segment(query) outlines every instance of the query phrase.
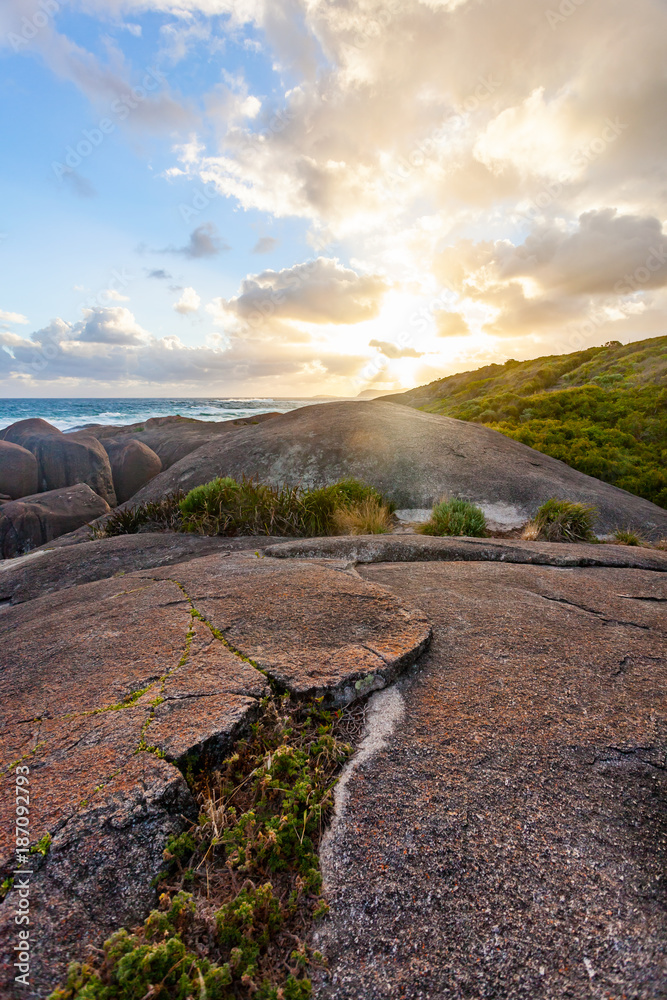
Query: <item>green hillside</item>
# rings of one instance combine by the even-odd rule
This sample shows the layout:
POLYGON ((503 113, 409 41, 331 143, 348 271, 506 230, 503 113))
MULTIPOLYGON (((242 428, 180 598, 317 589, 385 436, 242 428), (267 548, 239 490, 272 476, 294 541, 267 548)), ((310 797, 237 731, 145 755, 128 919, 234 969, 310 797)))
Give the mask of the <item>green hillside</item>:
POLYGON ((549 356, 523 362, 511 360, 502 365, 490 365, 473 372, 457 374, 404 393, 385 398, 429 412, 484 424, 557 459, 582 472, 615 485, 667 508, 667 336, 624 345, 616 342, 567 355, 549 356))

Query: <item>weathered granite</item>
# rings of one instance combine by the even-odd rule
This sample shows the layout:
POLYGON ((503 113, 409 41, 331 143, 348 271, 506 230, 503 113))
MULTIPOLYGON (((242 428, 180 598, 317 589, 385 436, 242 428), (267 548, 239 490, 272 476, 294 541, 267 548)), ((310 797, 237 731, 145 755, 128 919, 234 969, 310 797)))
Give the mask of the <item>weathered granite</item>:
MULTIPOLYGON (((431 631, 420 612, 406 610, 393 596, 330 563, 281 563, 242 553, 220 553, 177 564, 76 585, 7 607, 0 615, 4 670, 0 676, 0 766, 7 777, 19 759, 30 768, 30 841, 34 844, 47 832, 54 842, 32 879, 35 995, 42 996, 61 978, 67 962, 120 926, 144 916, 156 898, 149 882, 162 867, 162 852, 169 834, 184 828, 183 815, 193 815, 194 805, 176 764, 191 752, 226 753, 239 730, 254 718, 269 675, 296 695, 319 692, 336 705, 389 682, 426 647, 431 631)), ((0 880, 14 868, 12 781, 4 780, 0 792, 0 880)), ((4 989, 10 981, 14 907, 12 893, 0 908, 0 945, 4 989)))
POLYGON ((20 555, 54 539, 59 536, 77 529, 109 512, 109 505, 86 484, 80 484, 24 497, 19 500, 3 503, 0 509, 0 558, 5 559, 20 555))
POLYGON ((555 497, 594 504, 600 513, 596 529, 600 534, 631 526, 650 538, 667 536, 667 510, 593 478, 482 425, 429 414, 388 402, 338 402, 307 406, 210 441, 157 476, 132 499, 136 502, 157 499, 177 489, 189 490, 220 475, 244 476, 275 484, 285 483, 322 486, 351 475, 376 487, 400 508, 428 508, 447 494, 471 500, 502 514, 504 522, 520 525, 527 522, 545 500, 555 497))
POLYGON ((318 1000, 508 998, 515 1000, 588 1000, 592 997, 656 1000, 667 995, 666 924, 663 883, 667 851, 666 812, 667 694, 666 575, 642 570, 598 568, 578 569, 461 562, 363 565, 360 575, 423 607, 434 627, 434 639, 412 680, 402 685, 403 712, 384 748, 361 763, 346 784, 347 803, 325 856, 325 881, 331 906, 330 921, 315 943, 326 951, 330 964, 314 992, 318 1000))

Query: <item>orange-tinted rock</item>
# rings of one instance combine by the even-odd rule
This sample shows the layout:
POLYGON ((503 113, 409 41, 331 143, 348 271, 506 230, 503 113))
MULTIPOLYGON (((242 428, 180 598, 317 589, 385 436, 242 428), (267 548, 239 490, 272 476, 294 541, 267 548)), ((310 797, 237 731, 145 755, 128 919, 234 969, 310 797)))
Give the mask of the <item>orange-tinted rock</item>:
POLYGON ((33 494, 38 490, 38 469, 36 459, 31 452, 19 445, 5 441, 0 440, 0 493, 14 499, 33 494))
POLYGON ((115 492, 118 503, 122 503, 128 500, 162 470, 162 462, 156 453, 145 444, 134 439, 126 440, 118 441, 104 441, 103 445, 108 455, 111 467, 115 492))
POLYGON ((109 504, 84 484, 36 494, 2 504, 0 508, 0 557, 9 558, 19 555, 75 529, 110 511, 109 504))
MULTIPOLYGON (((396 599, 331 565, 279 563, 242 554, 223 553, 184 563, 73 586, 1 610, 0 637, 4 668, 0 678, 0 768, 9 769, 20 759, 30 768, 30 840, 33 845, 47 832, 54 839, 45 859, 34 855, 35 872, 31 880, 34 986, 42 996, 60 981, 68 961, 81 956, 87 943, 98 944, 117 927, 140 920, 156 900, 150 881, 163 867, 162 853, 168 836, 184 828, 183 815, 194 815, 194 803, 175 764, 192 751, 224 756, 239 730, 256 716, 268 678, 240 653, 254 654, 290 691, 329 691, 330 702, 356 697, 355 681, 381 687, 417 655, 428 639, 429 629, 420 613, 405 611, 396 599), (220 629, 232 647, 223 642, 212 629, 220 629), (198 618, 193 610, 209 619, 213 628, 198 618), (266 613, 270 624, 260 630, 266 613)), ((15 803, 12 781, 4 781, 0 790, 0 880, 15 868, 13 825, 15 803)), ((5 989, 12 976, 15 898, 11 891, 0 911, 0 949, 5 989)))

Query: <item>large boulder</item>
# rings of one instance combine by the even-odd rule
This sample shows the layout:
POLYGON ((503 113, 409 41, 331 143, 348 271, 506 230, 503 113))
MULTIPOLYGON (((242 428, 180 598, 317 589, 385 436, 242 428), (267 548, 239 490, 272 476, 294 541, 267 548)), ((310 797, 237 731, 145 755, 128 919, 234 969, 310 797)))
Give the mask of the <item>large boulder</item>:
POLYGON ((22 554, 59 536, 76 529, 110 511, 109 505, 84 483, 73 486, 24 497, 19 500, 3 503, 0 509, 0 558, 10 558, 22 554))
POLYGON ((134 424, 121 427, 106 425, 87 425, 84 429, 86 434, 92 434, 102 442, 132 438, 142 442, 158 455, 162 463, 162 468, 166 469, 184 457, 206 444, 243 427, 254 426, 281 415, 275 411, 224 421, 202 421, 177 415, 152 418, 140 424, 134 424))
POLYGON ((62 432, 60 430, 41 418, 28 418, 14 423, 0 431, 0 439, 23 446, 25 439, 37 435, 60 435, 62 432))
POLYGON ((65 434, 42 419, 31 419, 18 422, 5 429, 3 433, 4 440, 21 446, 33 454, 38 464, 38 490, 49 491, 84 483, 113 507, 117 504, 110 463, 105 449, 95 437, 87 433, 65 434))
POLYGON ((667 511, 641 498, 593 478, 482 425, 429 414, 387 401, 329 403, 300 408, 252 428, 246 428, 208 443, 155 478, 134 497, 137 502, 156 499, 178 489, 187 490, 221 475, 256 478, 268 482, 321 486, 347 476, 355 476, 377 487, 400 508, 429 508, 445 494, 472 500, 484 507, 489 518, 515 528, 527 522, 547 499, 555 497, 594 504, 600 512, 596 531, 603 533, 630 526, 650 538, 667 536, 667 511))
POLYGON ((38 467, 36 459, 32 453, 20 445, 0 440, 0 494, 8 496, 13 500, 36 492, 38 488, 38 467))
POLYGON ((127 501, 162 470, 162 462, 158 455, 147 445, 135 439, 122 440, 104 440, 102 443, 107 453, 111 467, 114 488, 118 504, 127 501))

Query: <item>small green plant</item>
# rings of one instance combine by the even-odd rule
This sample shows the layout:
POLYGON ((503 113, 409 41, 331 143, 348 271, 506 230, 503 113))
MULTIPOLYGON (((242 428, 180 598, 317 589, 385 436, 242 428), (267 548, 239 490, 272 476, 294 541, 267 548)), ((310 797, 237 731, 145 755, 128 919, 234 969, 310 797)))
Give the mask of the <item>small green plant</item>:
POLYGON ((164 852, 165 868, 159 879, 159 905, 139 928, 117 931, 89 961, 71 964, 67 982, 52 994, 50 1000, 146 1000, 309 1000, 312 990, 308 969, 323 964, 323 957, 305 944, 313 921, 327 913, 317 853, 319 841, 332 806, 337 771, 352 752, 346 734, 359 732, 364 719, 357 706, 335 712, 322 711, 319 700, 292 705, 288 696, 276 695, 263 701, 263 713, 227 759, 216 767, 203 757, 188 762, 185 774, 200 811, 198 822, 168 841, 164 852))
POLYGON ((527 528, 531 537, 552 542, 581 542, 594 540, 593 527, 598 512, 594 506, 571 501, 552 498, 540 506, 533 520, 527 528))
POLYGON ((47 832, 41 837, 39 841, 30 848, 30 854, 41 854, 44 858, 48 854, 51 844, 51 835, 47 832))
POLYGON ((645 543, 643 538, 636 532, 629 528, 624 529, 616 529, 613 536, 613 540, 615 544, 630 546, 643 546, 645 543))
POLYGON ((466 500, 453 498, 445 500, 434 506, 430 520, 419 528, 422 534, 438 536, 457 536, 484 537, 486 533, 486 521, 484 513, 480 508, 466 500))

